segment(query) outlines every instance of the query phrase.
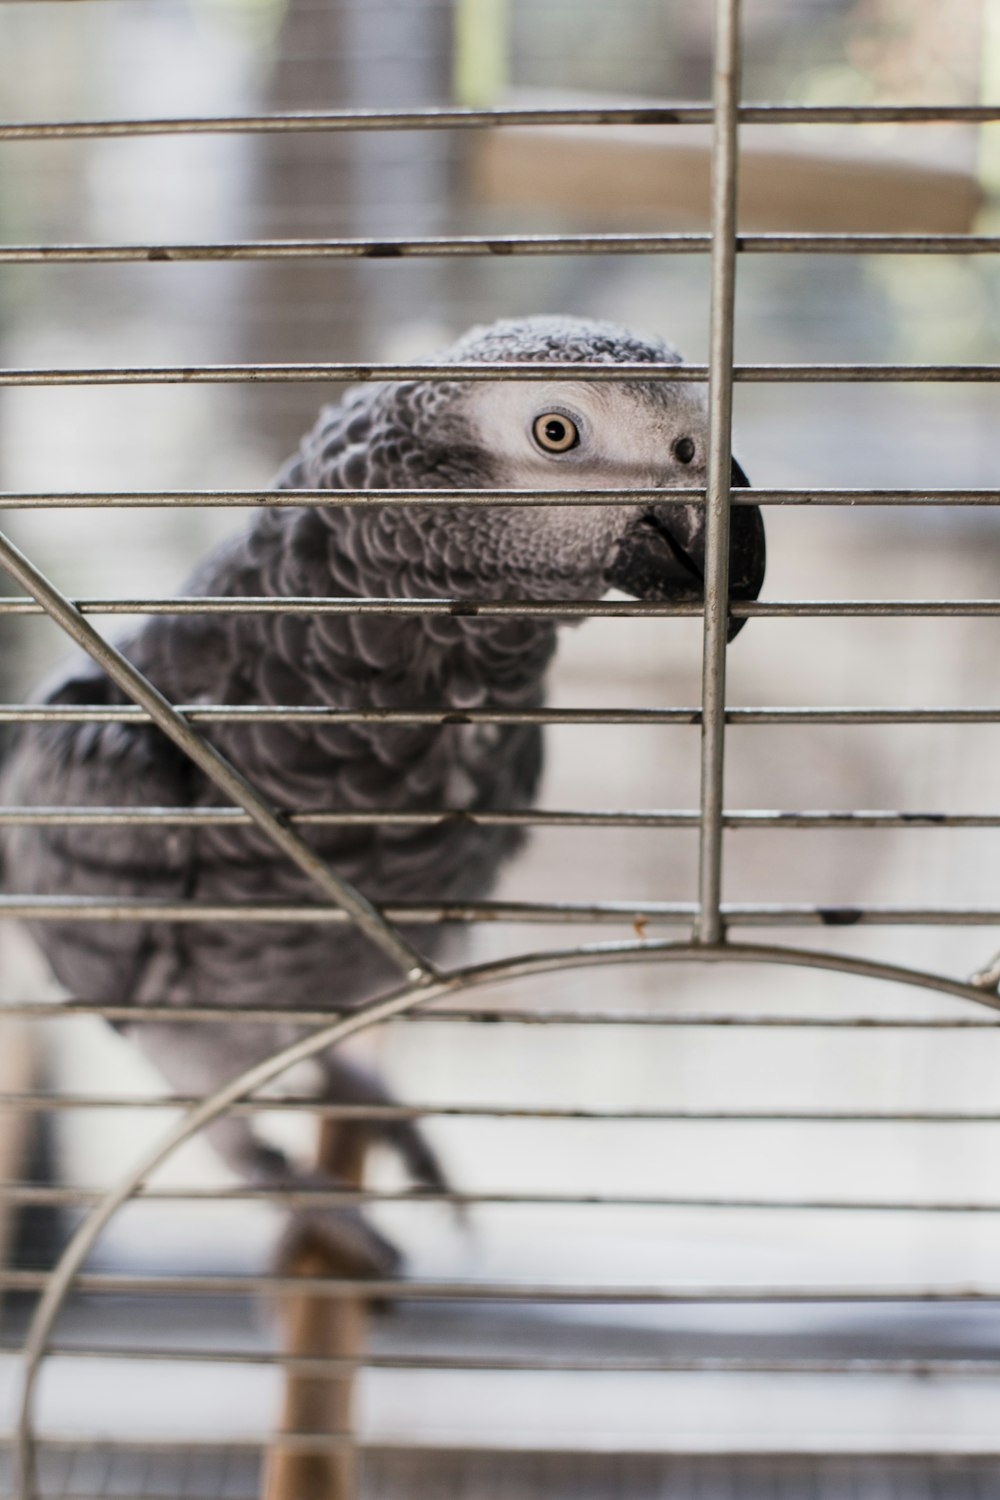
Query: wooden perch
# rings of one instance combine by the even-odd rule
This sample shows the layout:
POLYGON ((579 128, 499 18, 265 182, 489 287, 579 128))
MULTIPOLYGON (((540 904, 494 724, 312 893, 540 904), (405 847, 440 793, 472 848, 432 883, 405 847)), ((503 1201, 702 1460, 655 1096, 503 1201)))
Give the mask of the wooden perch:
MULTIPOLYGON (((283 1312, 285 1352, 296 1358, 356 1359, 365 1343, 367 1304, 364 1299, 336 1298, 308 1293, 286 1297, 283 1312)), ((261 1500, 354 1500, 357 1490, 356 1458, 353 1443, 317 1451, 294 1451, 278 1442, 269 1449, 264 1468, 261 1500)), ((327 1376, 300 1373, 293 1368, 287 1372, 279 1433, 312 1433, 351 1434, 353 1427, 354 1370, 327 1376)), ((347 1186, 362 1186, 366 1144, 365 1133, 325 1119, 320 1124, 317 1166, 347 1186)), ((290 1276, 333 1277, 355 1274, 356 1266, 347 1264, 328 1241, 307 1231, 298 1238, 283 1271, 290 1276)))

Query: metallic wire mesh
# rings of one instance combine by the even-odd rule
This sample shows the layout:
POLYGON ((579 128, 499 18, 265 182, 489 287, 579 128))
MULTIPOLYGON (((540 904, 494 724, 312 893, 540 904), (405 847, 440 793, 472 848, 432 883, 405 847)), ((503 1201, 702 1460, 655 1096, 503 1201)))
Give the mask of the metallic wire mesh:
MULTIPOLYGON (((745 927, 998 926, 1000 907, 723 902, 723 832, 738 828, 997 828, 1000 813, 727 809, 721 795, 730 725, 1000 724, 998 707, 727 706, 725 687, 727 617, 998 617, 1000 599, 783 600, 727 605, 729 505, 996 507, 1000 490, 771 489, 729 494, 733 383, 990 383, 1000 378, 1000 364, 734 363, 733 332, 736 258, 747 255, 996 255, 1000 236, 989 234, 739 234, 735 222, 739 125, 997 123, 1000 106, 790 106, 739 102, 739 0, 716 0, 715 103, 648 107, 340 110, 211 117, 0 124, 0 143, 204 134, 273 135, 543 127, 713 125, 715 173, 711 232, 246 239, 231 243, 31 244, 0 246, 0 264, 709 254, 712 265, 712 338, 709 364, 638 370, 644 378, 710 382, 712 464, 706 490, 685 492, 710 514, 707 605, 479 603, 480 614, 573 617, 704 616, 702 701, 686 707, 462 711, 462 723, 687 725, 701 736, 701 796, 698 808, 517 810, 459 816, 510 825, 696 830, 701 848, 697 899, 681 902, 430 902, 377 910, 315 857, 299 830, 343 822, 432 825, 457 815, 452 810, 312 813, 268 807, 248 783, 226 771, 197 726, 273 722, 455 723, 451 706, 417 711, 167 704, 92 627, 90 616, 251 611, 429 615, 469 609, 453 600, 66 598, 3 536, 0 563, 23 593, 0 599, 0 615, 46 614, 108 669, 132 700, 129 707, 0 705, 0 722, 155 722, 226 789, 230 806, 184 811, 151 807, 0 809, 0 824, 175 826, 257 822, 319 883, 315 904, 221 906, 0 896, 0 919, 358 922, 403 971, 401 988, 357 1012, 246 1012, 245 1025, 290 1018, 317 1030, 207 1099, 25 1090, 0 1093, 0 1111, 17 1116, 165 1110, 173 1124, 115 1187, 14 1182, 0 1184, 0 1204, 89 1210, 54 1269, 2 1269, 0 1291, 34 1300, 16 1346, 24 1354, 25 1400, 18 1430, 5 1435, 21 1461, 18 1496, 234 1496, 257 1493, 259 1452, 269 1442, 308 1452, 354 1446, 351 1432, 300 1432, 230 1443, 144 1434, 129 1440, 34 1429, 35 1380, 47 1360, 257 1368, 320 1376, 372 1370, 431 1373, 902 1377, 960 1381, 1000 1375, 996 1354, 928 1348, 901 1352, 693 1351, 598 1346, 589 1350, 547 1328, 547 1349, 495 1335, 477 1349, 435 1349, 433 1330, 459 1305, 511 1318, 559 1308, 681 1307, 996 1308, 1000 1283, 704 1283, 691 1286, 554 1279, 518 1283, 484 1276, 394 1278, 363 1284, 364 1296, 389 1299, 420 1324, 412 1348, 373 1347, 351 1357, 308 1357, 234 1344, 206 1348, 192 1337, 137 1345, 75 1316, 116 1296, 199 1304, 297 1293, 356 1300, 357 1280, 208 1271, 146 1274, 91 1266, 87 1259, 112 1217, 132 1202, 296 1201, 262 1189, 145 1183, 185 1140, 225 1111, 374 1119, 780 1124, 995 1126, 1000 1112, 982 1108, 603 1108, 423 1100, 378 1109, 253 1095, 294 1063, 372 1025, 567 1028, 674 1028, 993 1032, 1000 1000, 964 979, 888 964, 821 945, 807 949, 734 943, 729 934, 745 927), (486 1008, 464 998, 481 984, 571 969, 653 961, 788 964, 910 984, 969 1004, 961 1016, 642 1012, 611 1004, 600 1009, 486 1008), (397 922, 635 927, 635 938, 611 944, 543 949, 519 959, 437 973, 396 930, 397 922), (682 928, 679 942, 648 938, 646 928, 682 928)), ((397 1451, 370 1455, 371 1492, 391 1497, 416 1482, 500 1494, 734 1494, 748 1463, 756 1483, 795 1494, 924 1492, 948 1499, 996 1490, 996 1454, 930 1455, 887 1453, 829 1458, 788 1454, 471 1454, 397 1451)), ((322 382, 392 378, 545 379, 564 367, 330 362, 3 369, 0 384, 8 387, 322 382)), ((466 1206, 954 1215, 1000 1214, 1000 1198, 866 1198, 530 1190, 422 1193, 420 1203, 466 1206)), ((2 509, 217 507, 326 504, 328 493, 233 489, 0 493, 2 509)), ((338 494, 338 504, 626 504, 657 492, 359 492, 338 494)), ((97 996, 66 1002, 16 1001, 6 1017, 71 1025, 73 1019, 231 1021, 231 1012, 115 1008, 97 996)), ((312 1195, 311 1201, 410 1205, 412 1193, 377 1186, 312 1195)), ((574 379, 619 380, 628 368, 578 365, 574 379)))

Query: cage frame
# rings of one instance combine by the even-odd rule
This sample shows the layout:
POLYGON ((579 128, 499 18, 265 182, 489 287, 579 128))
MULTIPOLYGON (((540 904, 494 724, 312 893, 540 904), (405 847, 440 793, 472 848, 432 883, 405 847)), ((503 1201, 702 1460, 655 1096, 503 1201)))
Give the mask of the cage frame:
MULTIPOLYGON (((1 706, 0 722, 137 721, 157 724, 231 799, 231 806, 200 812, 158 808, 1 808, 0 825, 80 823, 161 825, 253 822, 315 881, 324 902, 271 910, 272 920, 350 920, 401 969, 400 987, 348 1014, 302 1013, 312 1033, 241 1073, 187 1111, 88 1212, 51 1273, 5 1273, 0 1283, 41 1292, 23 1347, 23 1377, 16 1433, 20 1500, 37 1500, 34 1394, 60 1313, 103 1229, 181 1144, 230 1108, 274 1108, 249 1096, 292 1066, 364 1030, 490 984, 583 966, 688 963, 794 965, 907 985, 998 1012, 995 973, 969 981, 825 950, 730 940, 735 926, 893 924, 996 925, 998 910, 738 905, 721 901, 723 835, 737 826, 1000 826, 1000 815, 735 811, 723 806, 726 729, 740 723, 1000 722, 1000 708, 732 709, 724 701, 729 617, 1000 615, 1000 600, 772 601, 739 605, 728 601, 729 518, 732 505, 999 505, 1000 490, 730 490, 732 403, 735 382, 997 382, 1000 365, 735 365, 733 350, 736 260, 744 254, 996 254, 1000 235, 739 234, 736 213, 740 124, 1000 122, 1000 106, 784 106, 740 100, 740 0, 714 0, 713 103, 624 107, 343 110, 150 120, 61 121, 0 124, 0 142, 182 134, 481 129, 548 125, 713 125, 711 233, 704 234, 519 235, 238 242, 229 244, 31 245, 0 247, 0 264, 566 254, 711 255, 710 359, 707 365, 636 368, 642 378, 709 382, 709 472, 705 489, 671 491, 672 496, 706 506, 708 535, 705 607, 608 603, 567 605, 514 601, 476 605, 482 615, 701 616, 703 621, 701 702, 692 708, 621 711, 462 712, 462 722, 691 723, 702 741, 699 808, 649 813, 625 809, 593 814, 509 809, 481 821, 699 828, 698 897, 694 903, 453 903, 378 909, 315 854, 298 829, 354 816, 335 812, 304 816, 271 807, 201 734, 197 725, 323 716, 346 722, 454 722, 455 713, 172 705, 89 622, 92 615, 250 610, 424 615, 468 609, 468 601, 364 599, 68 599, 2 534, 0 566, 25 594, 0 601, 0 614, 45 614, 107 671, 131 700, 126 708, 1 706), (639 939, 524 953, 512 959, 439 971, 398 931, 398 922, 478 921, 654 921, 690 927, 690 940, 639 939)), ((454 378, 540 380, 564 374, 565 366, 324 363, 2 370, 0 386, 53 386, 454 378)), ((636 1288, 495 1286, 494 1298, 569 1301, 1000 1301, 1000 1287, 636 1288)), ((0 493, 0 509, 129 506, 323 505, 328 491, 215 490, 117 493, 0 493)), ((68 920, 262 920, 269 909, 252 906, 195 909, 150 903, 3 896, 0 917, 68 920)), ((423 491, 336 492, 337 505, 619 505, 660 497, 663 491, 620 490, 599 492, 423 491)), ((490 1295, 485 1284, 390 1281, 364 1284, 366 1294, 447 1299, 490 1295)), ((7 1016, 120 1015, 138 1023, 159 1018, 155 1007, 136 1012, 97 1001, 54 1006, 12 1005, 7 1016)), ((574 380, 622 380, 628 366, 574 365, 574 380)), ((350 1433, 282 1435, 284 1445, 351 1444, 350 1433)), ((357 1280, 321 1280, 312 1290, 333 1297, 358 1296, 357 1280)), ((353 820, 411 822, 418 814, 375 812, 353 820)), ((212 1012, 169 1010, 170 1018, 212 1023, 212 1012)), ((240 1285, 280 1288, 280 1277, 240 1278, 240 1285)), ((296 1019, 298 1013, 276 1008, 245 1019, 296 1019)), ((455 816, 444 808, 418 815, 423 822, 455 816)), ((103 1277, 102 1285, 135 1286, 137 1278, 103 1277)), ((846 1018, 816 1018, 812 1024, 857 1024, 846 1018)), ((711 1024, 711 1019, 673 1018, 674 1024, 711 1024)), ((358 1190, 350 1202, 378 1196, 358 1190)))

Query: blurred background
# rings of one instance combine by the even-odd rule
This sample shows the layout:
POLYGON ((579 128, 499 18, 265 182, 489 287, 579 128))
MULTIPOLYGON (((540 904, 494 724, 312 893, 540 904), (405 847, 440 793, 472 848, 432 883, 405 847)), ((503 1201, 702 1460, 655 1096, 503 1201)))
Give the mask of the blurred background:
MULTIPOLYGON (((995 1280, 1000 1229, 999 1125, 431 1121, 428 1127, 463 1188, 979 1204, 970 1212, 830 1212, 493 1207, 475 1212, 471 1238, 426 1204, 382 1213, 417 1274, 657 1282, 953 1283, 995 1280)), ((6 0, 0 7, 0 110, 6 120, 136 117, 375 106, 705 100, 711 85, 711 7, 674 0, 6 0)), ((701 127, 204 136, 4 143, 0 156, 0 236, 8 243, 228 241, 260 237, 706 228, 711 140, 701 127)), ((425 356, 475 321, 539 311, 608 317, 669 337, 691 361, 707 358, 708 260, 704 255, 422 261, 6 266, 0 281, 0 354, 6 367, 379 359, 425 356)), ((997 1110, 1000 1037, 986 1030, 460 1026, 426 1022, 392 1027, 379 1046, 394 1087, 408 1100, 604 1109, 997 1110)), ((726 1450, 995 1449, 995 1401, 987 1380, 825 1375, 412 1376, 373 1371, 361 1384, 360 1429, 372 1445, 726 1450)), ((0 411, 0 488, 8 492, 264 486, 335 388, 284 385, 4 389, 0 411)), ((995 256, 745 256, 739 262, 736 357, 741 361, 989 362, 998 359, 1000 275, 995 256)), ((972 232, 996 229, 1000 125, 746 127, 740 218, 744 229, 972 232)), ((373 1329, 376 1347, 1000 1357, 1000 1320, 987 1308, 759 1309, 514 1312, 395 1309, 373 1329)), ((986 487, 997 485, 998 403, 993 384, 738 386, 735 452, 761 486, 986 487)), ((745 98, 804 103, 974 103, 998 96, 1000 2, 983 0, 758 0, 746 7, 745 98)), ((1000 811, 1000 726, 744 727, 729 731, 728 807, 1000 811)), ((996 705, 1000 619, 755 621, 730 653, 732 704, 996 705)), ((994 509, 800 508, 769 511, 769 599, 997 598, 1000 522, 994 509)), ((726 899, 999 907, 995 830, 737 830, 726 837, 726 899)), ((967 1016, 957 1003, 815 971, 672 967, 557 975, 484 997, 483 1005, 639 1012, 944 1019, 967 1016)), ((54 1361, 43 1390, 45 1419, 84 1431, 246 1439, 274 1420, 274 1371, 54 1361)), ((200 510, 9 512, 9 532, 70 595, 172 592, 212 540, 241 524, 238 513, 200 510)), ((540 829, 498 894, 515 899, 691 900, 695 891, 695 834, 680 831, 540 829)), ((696 807, 699 742, 692 728, 550 730, 543 807, 696 807)), ((562 706, 695 704, 700 696, 700 628, 695 621, 601 620, 567 633, 553 675, 552 702, 562 706)), ((260 1206, 136 1204, 119 1216, 98 1250, 104 1269, 257 1271, 266 1265, 278 1221, 260 1206)), ((148 1107, 0 1117, 0 1176, 110 1183, 171 1116, 148 1107)), ((163 1086, 97 1021, 3 1026, 0 1088, 154 1098, 163 1086)), ((69 1334, 266 1348, 275 1328, 249 1301, 159 1308, 124 1298, 71 1306, 69 1334)), ((1000 946, 995 927, 781 931, 774 938, 967 976, 1000 946)), ((66 650, 54 625, 0 620, 0 686, 14 701, 66 650)), ((69 1224, 53 1213, 3 1214, 0 1235, 10 1264, 47 1265, 69 1224)), ((631 932, 494 926, 468 934, 470 959, 631 932)), ((8 999, 56 993, 24 938, 5 926, 0 943, 8 999)), ((226 1181, 206 1147, 179 1156, 162 1180, 201 1185, 226 1181)), ((0 1362, 0 1426, 9 1426, 14 1363, 0 1362)), ((7 1299, 6 1344, 14 1348, 27 1307, 7 1299)))

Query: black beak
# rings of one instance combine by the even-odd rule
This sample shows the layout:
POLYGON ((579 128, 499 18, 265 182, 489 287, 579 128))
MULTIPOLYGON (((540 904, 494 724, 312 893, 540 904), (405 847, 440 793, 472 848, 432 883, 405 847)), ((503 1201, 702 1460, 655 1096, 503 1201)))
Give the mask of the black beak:
MULTIPOLYGON (((638 519, 633 521, 619 543, 618 551, 605 576, 608 587, 616 587, 638 599, 676 603, 702 603, 704 599, 705 543, 705 511, 704 506, 666 502, 650 506, 638 519)), ((766 556, 764 526, 758 506, 734 505, 731 514, 730 539, 730 601, 752 601, 758 596, 764 580, 766 556)), ((731 483, 734 488, 749 488, 749 480, 734 458, 731 483)), ((730 619, 728 638, 732 640, 745 623, 745 619, 730 619)))

